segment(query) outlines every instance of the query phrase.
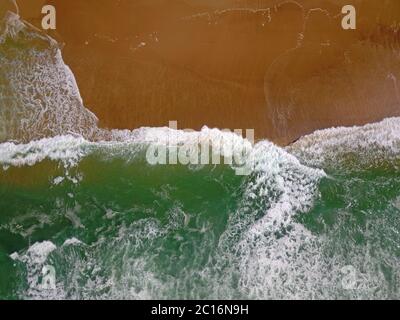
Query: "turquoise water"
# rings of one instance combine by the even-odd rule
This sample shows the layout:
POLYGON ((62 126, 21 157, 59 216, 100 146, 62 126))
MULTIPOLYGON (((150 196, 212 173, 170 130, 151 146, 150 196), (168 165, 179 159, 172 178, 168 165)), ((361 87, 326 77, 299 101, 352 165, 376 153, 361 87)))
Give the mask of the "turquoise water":
MULTIPOLYGON (((103 130, 97 127, 97 119, 83 104, 72 72, 63 62, 57 43, 33 30, 16 16, 11 14, 0 26, 0 142, 0 212, 0 299, 315 299, 400 299, 400 118, 395 118, 362 127, 329 129, 302 138, 292 146, 285 149, 263 140, 252 146, 248 140, 208 127, 194 134, 160 128, 143 128, 132 131, 103 130), (238 176, 233 165, 150 165, 145 156, 149 146, 166 146, 171 135, 177 138, 175 143, 194 145, 206 139, 213 146, 229 145, 248 150, 249 176, 238 176)), ((223 148, 216 155, 229 156, 223 148)))
MULTIPOLYGON (((50 159, 41 157, 45 148, 55 143, 53 138, 39 146, 34 143, 28 147, 2 143, 3 167, 0 177, 0 252, 1 266, 0 297, 34 299, 46 298, 89 299, 195 299, 224 298, 250 299, 319 298, 326 299, 399 298, 400 216, 400 173, 397 158, 363 161, 348 155, 339 155, 343 161, 325 162, 325 172, 302 165, 294 156, 267 142, 256 144, 253 153, 261 158, 250 176, 237 176, 229 165, 184 166, 161 165, 151 166, 146 162, 145 149, 134 144, 90 143, 67 136, 77 143, 73 148, 57 146, 50 159), (57 287, 45 290, 41 289, 43 266, 54 266, 57 287)), ((311 162, 302 151, 302 162, 311 162)))

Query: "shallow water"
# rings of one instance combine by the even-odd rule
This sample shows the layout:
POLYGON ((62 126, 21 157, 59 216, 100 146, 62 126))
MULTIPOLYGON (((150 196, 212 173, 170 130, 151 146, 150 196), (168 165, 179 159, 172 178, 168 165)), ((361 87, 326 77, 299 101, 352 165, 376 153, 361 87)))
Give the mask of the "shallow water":
MULTIPOLYGON (((64 63, 56 43, 26 26, 14 15, 10 15, 0 36, 0 125, 0 235, 0 299, 108 299, 196 298, 201 299, 334 299, 400 299, 400 118, 393 118, 362 127, 330 129, 316 132, 283 149, 266 140, 254 144, 233 134, 206 128, 190 133, 162 128, 143 128, 131 131, 98 129, 96 117, 84 106, 72 72, 64 63), (247 149, 250 176, 239 176, 233 165, 150 165, 145 156, 150 145, 168 145, 171 134, 177 145, 205 141, 219 147, 228 141, 235 148, 247 149)), ((219 156, 228 156, 224 147, 216 150, 219 156)))
MULTIPOLYGON (((256 144, 250 153, 255 162, 250 176, 240 177, 229 165, 186 166, 178 165, 150 166, 145 159, 146 144, 139 142, 91 143, 79 138, 65 136, 23 145, 0 144, 2 166, 0 184, 0 228, 2 271, 1 298, 118 298, 131 299, 154 298, 355 298, 399 298, 400 198, 400 178, 398 153, 387 159, 381 148, 381 160, 373 159, 368 164, 367 155, 363 155, 365 163, 348 159, 353 150, 341 155, 343 162, 336 170, 325 163, 325 171, 309 168, 284 150, 266 141, 256 144), (57 289, 41 290, 43 266, 54 266, 57 289)), ((381 122, 382 131, 388 125, 381 122)))

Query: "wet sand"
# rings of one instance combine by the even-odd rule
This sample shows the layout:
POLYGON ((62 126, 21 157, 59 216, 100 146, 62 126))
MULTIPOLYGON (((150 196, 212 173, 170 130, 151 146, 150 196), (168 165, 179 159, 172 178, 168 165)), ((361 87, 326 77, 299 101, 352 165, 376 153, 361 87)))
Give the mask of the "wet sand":
POLYGON ((362 0, 337 1, 317 0, 290 2, 273 1, 185 0, 73 0, 32 0, 18 1, 21 17, 40 27, 41 8, 44 3, 54 4, 57 10, 57 30, 49 34, 65 44, 63 51, 64 59, 74 72, 86 107, 96 114, 102 127, 128 129, 144 126, 166 126, 170 120, 177 120, 179 128, 199 129, 203 126, 234 129, 254 128, 257 138, 267 138, 281 144, 287 144, 317 129, 343 125, 360 125, 387 117, 400 115, 400 93, 397 81, 400 77, 400 2, 396 0, 382 2, 362 0), (341 7, 345 4, 354 4, 357 9, 357 31, 346 31, 341 28, 341 7))

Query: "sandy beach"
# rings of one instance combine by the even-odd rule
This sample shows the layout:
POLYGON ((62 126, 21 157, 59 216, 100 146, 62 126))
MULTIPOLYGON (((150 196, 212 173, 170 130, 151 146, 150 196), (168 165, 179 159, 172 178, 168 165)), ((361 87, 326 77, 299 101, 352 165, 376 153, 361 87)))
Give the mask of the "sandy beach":
POLYGON ((144 126, 166 126, 170 120, 177 120, 179 128, 199 129, 203 126, 234 129, 255 129, 257 138, 267 138, 281 144, 287 144, 306 134, 318 129, 336 126, 360 125, 400 114, 398 106, 400 102, 397 81, 400 77, 399 40, 400 3, 396 2, 349 1, 357 8, 357 30, 345 30, 341 28, 341 8, 347 1, 224 1, 203 1, 197 0, 175 1, 153 0, 123 1, 95 0, 77 1, 51 0, 18 1, 21 16, 40 28, 41 8, 44 3, 53 4, 57 10, 57 30, 49 34, 65 44, 62 56, 74 73, 86 107, 96 114, 103 128, 133 129, 144 126))
POLYGON ((167 313, 184 317, 184 310, 168 309, 186 302, 192 304, 186 314, 211 316, 244 315, 233 309, 238 306, 249 315, 259 313, 250 305, 257 300, 400 300, 400 0, 389 0, 141 0, 0 0, 0 300, 35 300, 129 301, 135 316, 144 319, 167 313), (56 9, 53 22, 41 9, 48 3, 56 9), (345 28, 343 6, 356 13, 345 28))

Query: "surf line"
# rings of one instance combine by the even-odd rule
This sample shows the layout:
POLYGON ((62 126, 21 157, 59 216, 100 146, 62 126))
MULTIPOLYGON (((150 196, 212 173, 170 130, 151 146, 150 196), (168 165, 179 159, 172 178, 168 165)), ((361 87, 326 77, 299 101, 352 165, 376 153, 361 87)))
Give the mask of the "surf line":
POLYGON ((175 315, 179 317, 180 318, 184 315, 186 308, 187 307, 178 307, 168 306, 170 307, 161 306, 161 304, 157 304, 159 305, 157 306, 152 307, 151 315, 175 315))
POLYGON ((235 167, 236 175, 250 175, 252 171, 248 163, 249 158, 252 148, 255 143, 255 136, 254 129, 246 129, 246 137, 244 138, 242 129, 236 129, 233 131, 226 129, 215 131, 211 130, 208 134, 203 135, 204 131, 197 132, 191 129, 181 130, 188 134, 194 134, 191 139, 185 140, 179 140, 178 136, 177 121, 170 121, 168 131, 163 133, 164 143, 153 143, 147 148, 146 155, 147 162, 151 165, 175 165, 179 164, 184 165, 219 165, 223 163, 235 167))

